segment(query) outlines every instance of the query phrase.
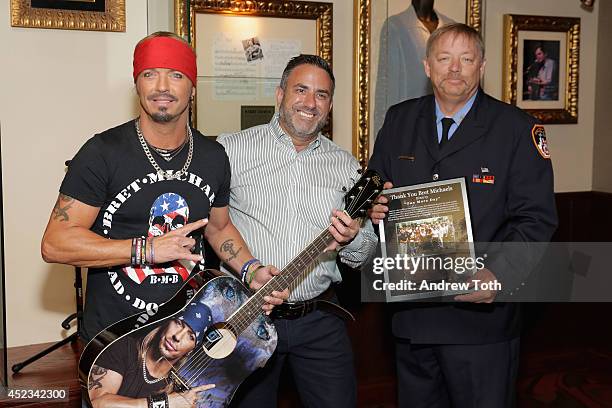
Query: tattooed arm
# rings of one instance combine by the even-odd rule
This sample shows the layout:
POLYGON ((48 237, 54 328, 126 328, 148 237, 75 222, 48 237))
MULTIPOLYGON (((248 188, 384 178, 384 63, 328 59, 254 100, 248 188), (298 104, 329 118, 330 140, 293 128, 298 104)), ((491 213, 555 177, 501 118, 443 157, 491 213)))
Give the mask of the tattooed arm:
POLYGON ((53 262, 69 264, 80 266, 109 266, 129 262, 131 246, 131 241, 127 240, 121 241, 115 241, 107 240, 89 230, 97 216, 100 209, 86 204, 66 195, 60 194, 53 209, 42 240, 41 249, 43 259, 47 262, 53 262))
MULTIPOLYGON (((148 408, 148 403, 147 398, 133 398, 121 395, 117 395, 123 381, 123 376, 115 371, 94 365, 91 372, 88 383, 88 392, 93 408, 148 408)), ((214 387, 214 385, 201 385, 190 390, 190 391, 180 394, 174 392, 168 395, 169 404, 169 408, 173 408, 194 407, 198 397, 198 393, 205 391, 214 387)))
MULTIPOLYGON (((112 399, 118 391, 123 381, 123 376, 115 371, 96 365, 94 365, 91 370, 88 382, 88 393, 91 401, 94 408, 109 406, 107 403, 110 398, 112 404, 112 399)), ((144 404, 143 407, 146 407, 146 399, 143 399, 144 404)), ((131 405, 135 407, 139 405, 131 405)))
POLYGON ((242 265, 253 257, 241 235, 232 222, 229 215, 229 210, 226 205, 225 207, 212 207, 210 212, 209 221, 205 231, 205 237, 211 245, 221 260, 239 275, 242 265))
MULTIPOLYGON (((100 208, 88 205, 64 194, 60 194, 53 209, 42 240, 41 251, 43 259, 47 262, 60 263, 86 267, 103 267, 126 264, 130 264, 131 246, 131 239, 121 240, 113 240, 104 238, 89 230, 99 214, 100 208)), ((165 262, 178 259, 197 261, 201 260, 201 255, 195 255, 190 252, 195 244, 195 240, 185 235, 206 225, 206 220, 200 220, 188 224, 182 227, 156 238, 154 242, 156 262, 165 262)))
MULTIPOLYGON (((226 205, 225 207, 215 207, 211 208, 209 220, 205 233, 206 238, 221 260, 238 274, 239 274, 243 265, 253 257, 244 240, 239 232, 231 221, 229 214, 229 209, 226 205)), ((279 273, 278 269, 273 266, 266 266, 256 270, 254 277, 250 285, 251 288, 257 290, 271 278, 279 273)), ((279 304, 288 297, 288 290, 281 292, 272 292, 272 297, 263 297, 269 303, 263 306, 264 310, 270 311, 274 305, 279 304)), ((253 271, 260 264, 255 264, 250 267, 249 271, 253 271)))

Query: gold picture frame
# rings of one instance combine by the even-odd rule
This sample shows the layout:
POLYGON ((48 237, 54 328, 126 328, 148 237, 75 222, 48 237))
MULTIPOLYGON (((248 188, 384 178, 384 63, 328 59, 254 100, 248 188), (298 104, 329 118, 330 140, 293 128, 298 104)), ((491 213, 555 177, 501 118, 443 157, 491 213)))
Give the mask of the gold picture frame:
MULTIPOLYGON (((353 87, 353 135, 352 152, 362 166, 366 168, 369 157, 371 130, 371 107, 370 82, 372 59, 371 55, 372 33, 372 0, 354 0, 354 42, 353 46, 354 52, 353 87)), ((484 29, 483 15, 484 0, 465 0, 465 20, 467 24, 475 28, 482 33, 484 29)))
POLYGON ((68 2, 54 2, 50 0, 11 0, 11 26, 16 27, 58 29, 99 31, 126 32, 125 0, 72 0, 68 2))
MULTIPOLYGON (((227 81, 228 76, 213 76, 219 73, 205 73, 215 61, 209 57, 219 43, 210 30, 208 26, 198 27, 197 20, 206 21, 210 26, 217 25, 226 30, 239 23, 251 23, 258 28, 254 35, 271 30, 276 29, 278 43, 286 39, 289 43, 294 36, 302 36, 303 42, 307 42, 305 49, 320 56, 332 64, 333 38, 333 3, 279 0, 252 1, 228 0, 224 1, 212 0, 175 0, 175 32, 189 41, 198 56, 198 84, 202 75, 208 78, 209 88, 218 87, 223 81, 227 81), (301 24, 308 24, 313 33, 303 33, 296 27, 301 24)), ((267 97, 266 102, 260 99, 252 100, 236 100, 234 105, 240 104, 252 107, 258 105, 271 105, 270 90, 279 83, 280 77, 277 72, 273 78, 266 78, 267 97)), ((198 106, 211 101, 207 91, 199 83, 192 109, 192 122, 197 128, 198 122, 198 106)), ((237 106, 230 106, 232 117, 225 122, 235 124, 238 116, 237 106)), ((205 118, 207 126, 215 127, 210 120, 219 122, 225 120, 218 113, 215 117, 205 118)), ((322 132, 332 138, 331 112, 328 124, 322 132)), ((217 135, 216 131, 208 132, 203 128, 199 128, 206 135, 217 135)), ((216 127, 227 132, 232 129, 220 124, 216 127)), ((286 61, 280 64, 276 68, 286 65, 286 61)), ((260 41, 253 35, 252 40, 260 41)), ((216 112, 223 111, 223 107, 216 112)), ((264 60, 266 54, 264 48, 264 60)), ((202 117, 205 112, 201 111, 202 117)))
POLYGON ((504 20, 503 101, 517 106, 531 114, 544 124, 570 124, 578 122, 578 93, 579 71, 580 18, 505 14, 504 20))

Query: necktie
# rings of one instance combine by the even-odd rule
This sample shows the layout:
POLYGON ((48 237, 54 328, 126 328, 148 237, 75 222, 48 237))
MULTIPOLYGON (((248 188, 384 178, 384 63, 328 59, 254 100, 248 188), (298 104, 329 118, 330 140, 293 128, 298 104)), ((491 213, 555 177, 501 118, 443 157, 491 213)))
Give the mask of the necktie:
POLYGON ((455 123, 453 119, 445 117, 441 119, 442 125, 442 136, 439 142, 439 148, 441 149, 448 140, 449 131, 451 126, 455 123))

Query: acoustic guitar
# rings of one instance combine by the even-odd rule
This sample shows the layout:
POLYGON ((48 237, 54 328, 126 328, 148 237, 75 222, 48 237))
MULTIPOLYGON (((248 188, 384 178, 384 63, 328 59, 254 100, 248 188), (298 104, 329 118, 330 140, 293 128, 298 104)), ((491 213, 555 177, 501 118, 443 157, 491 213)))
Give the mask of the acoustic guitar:
MULTIPOLYGON (((122 372, 117 368, 113 369, 113 364, 122 365, 127 362, 138 369, 123 377, 121 386, 115 395, 133 398, 144 398, 161 393, 174 396, 205 384, 215 384, 214 388, 199 392, 193 405, 199 407, 226 407, 240 384, 256 369, 263 366, 273 353, 277 342, 276 330, 271 320, 262 312, 263 298, 273 291, 281 291, 305 276, 304 272, 333 240, 327 228, 260 289, 254 293, 235 278, 214 270, 201 271, 188 279, 175 295, 160 307, 158 312, 146 324, 139 326, 138 315, 126 318, 106 328, 88 343, 79 361, 79 375, 84 398, 91 408, 97 389, 101 387, 100 374, 109 371, 122 372), (180 328, 189 325, 194 346, 183 355, 169 339, 168 330, 180 328), (158 361, 164 358, 169 370, 161 379, 149 374, 146 364, 147 353, 158 361), (158 350, 165 346, 165 355, 158 350), (171 353, 171 359, 165 356, 171 353)), ((346 213, 352 218, 362 217, 383 188, 383 181, 373 170, 367 170, 344 198, 346 213)), ((152 405, 165 407, 162 403, 152 405)))

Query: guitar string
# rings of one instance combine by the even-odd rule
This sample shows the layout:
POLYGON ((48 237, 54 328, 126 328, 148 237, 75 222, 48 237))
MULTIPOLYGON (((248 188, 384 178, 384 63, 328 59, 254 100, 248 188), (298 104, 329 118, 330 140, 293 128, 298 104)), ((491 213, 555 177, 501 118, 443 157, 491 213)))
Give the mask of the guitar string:
MULTIPOLYGON (((186 381, 192 382, 195 377, 200 377, 205 370, 213 359, 205 353, 203 347, 199 353, 195 351, 194 355, 190 356, 186 362, 182 364, 179 370, 183 368, 187 369, 186 366, 191 365, 190 369, 195 369, 194 374, 186 381), (198 354, 205 358, 199 358, 198 354), (195 359, 197 361, 191 361, 195 359)), ((242 307, 241 307, 233 314, 237 316, 237 323, 241 326, 245 327, 239 327, 240 333, 250 326, 253 322, 252 318, 250 314, 246 317, 241 319, 240 314, 242 307)), ((322 235, 328 235, 329 232, 326 228, 320 235, 313 243, 302 252, 304 252, 310 247, 314 244, 317 244, 317 240, 321 238, 331 238, 331 234, 326 237, 322 237, 322 235)), ((287 269, 291 269, 291 267, 297 269, 301 269, 301 265, 295 265, 292 260, 287 269)), ((256 295, 248 299, 244 306, 244 310, 249 308, 249 304, 256 295)), ((285 277, 286 274, 281 274, 276 276, 283 280, 286 285, 287 283, 285 277)), ((360 195, 368 189, 362 188, 357 195, 356 198, 361 198, 360 195)), ((297 276, 298 277, 304 275, 306 271, 302 270, 297 276)), ((357 199, 352 201, 352 202, 349 206, 353 203, 359 201, 357 199)), ((228 319, 228 324, 230 320, 231 322, 233 316, 230 316, 230 319, 228 319)), ((371 198, 373 194, 377 193, 373 192, 368 199, 371 198)), ((349 207, 348 212, 353 211, 349 207)), ((324 248, 328 245, 324 244, 324 248)), ((308 263, 312 262, 311 259, 308 263)), ((313 257, 313 261, 314 259, 317 257, 313 257)), ((299 256, 295 258, 299 258, 299 256)))
MULTIPOLYGON (((204 345, 203 345, 188 357, 176 370, 194 370, 194 374, 191 375, 187 382, 192 383, 195 377, 200 377, 214 358, 210 357, 204 350, 204 345)), ((296 265, 294 261, 313 246, 318 249, 319 240, 328 240, 332 237, 327 228, 305 249, 286 266, 287 273, 278 275, 266 283, 265 287, 274 280, 277 281, 282 280, 284 284, 288 286, 286 275, 290 274, 292 268, 294 269, 301 270, 292 281, 295 282, 298 278, 305 278, 306 272, 300 263, 296 265)), ((241 313, 246 317, 241 317, 240 313, 243 308, 241 305, 227 321, 228 325, 234 316, 239 330, 237 337, 254 322, 252 314, 259 316, 258 309, 256 314, 251 310, 246 313, 241 313)), ((362 198, 361 195, 368 189, 364 187, 358 190, 355 200, 352 200, 346 210, 350 213, 355 209, 350 207, 362 198)), ((257 296, 257 292, 244 303, 244 310, 252 309, 253 299, 257 296)), ((317 258, 318 254, 308 261, 307 266, 317 258)), ((378 193, 374 190, 366 200, 378 193)), ((323 250, 329 243, 323 242, 323 250)), ((371 182, 369 178, 366 183, 366 187, 371 182)), ((255 307, 259 307, 258 303, 255 307)))
MULTIPOLYGON (((184 367, 187 368, 186 366, 191 365, 191 369, 195 368, 195 372, 188 380, 188 382, 192 382, 194 377, 199 377, 207 367, 213 359, 204 352, 203 347, 200 353, 196 352, 194 355, 189 357, 179 370, 184 367), (203 359, 199 358, 198 354, 202 355, 203 359), (191 361, 195 359, 194 356, 196 361, 191 361)), ((246 318, 241 319, 239 312, 244 308, 240 307, 234 314, 238 316, 237 323, 241 326, 245 327, 238 327, 240 333, 250 326, 253 322, 250 310, 246 318)), ((307 251, 313 244, 317 245, 317 241, 321 238, 331 238, 331 234, 326 234, 329 232, 326 228, 320 235, 312 244, 307 247, 303 252, 307 251), (329 235, 326 237, 321 237, 324 235, 329 235)), ((297 266, 294 262, 290 262, 288 270, 292 267, 296 269, 301 269, 301 266, 298 262, 297 266)), ((286 285, 287 283, 285 277, 286 274, 281 274, 277 276, 282 279, 286 285)), ((363 191, 368 191, 364 188, 359 190, 356 198, 360 196, 363 191)), ((252 296, 246 303, 244 309, 249 309, 249 300, 253 300, 252 296)), ((297 276, 298 277, 304 275, 306 271, 302 270, 297 276)), ((315 257, 307 263, 310 264, 315 257)), ((230 315, 228 322, 232 320, 230 315)), ((349 212, 352 211, 349 207, 349 212)), ((357 199, 352 202, 358 201, 357 199)))

